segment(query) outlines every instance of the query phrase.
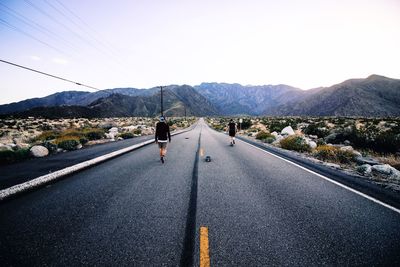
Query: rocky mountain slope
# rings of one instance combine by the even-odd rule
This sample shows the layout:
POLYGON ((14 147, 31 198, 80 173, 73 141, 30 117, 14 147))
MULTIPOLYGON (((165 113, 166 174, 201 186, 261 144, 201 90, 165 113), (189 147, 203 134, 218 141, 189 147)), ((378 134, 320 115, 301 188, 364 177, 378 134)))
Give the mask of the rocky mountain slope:
POLYGON ((274 107, 288 102, 294 100, 304 92, 303 90, 286 85, 275 85, 253 86, 243 86, 239 84, 215 83, 203 83, 195 88, 198 92, 206 97, 218 110, 221 114, 228 115, 242 114, 257 115, 261 114, 265 109, 267 107, 274 107))
MULTIPOLYGON (((186 115, 204 116, 213 115, 242 115, 303 116, 400 116, 400 80, 376 75, 372 75, 365 79, 352 79, 330 87, 304 90, 285 85, 243 86, 239 84, 215 83, 203 83, 194 87, 186 85, 180 86, 172 85, 165 88, 164 101, 164 110, 167 115, 184 115, 186 109, 186 115)), ((18 116, 31 116, 76 117, 80 115, 85 117, 138 116, 154 116, 160 112, 160 88, 147 89, 123 88, 117 88, 93 92, 70 91, 53 94, 43 98, 30 99, 15 103, 0 105, 0 115, 11 114, 18 116)))
MULTIPOLYGON (((86 106, 80 105, 71 105, 47 106, 37 107, 20 112, 13 113, 13 117, 27 117, 31 116, 36 117, 52 118, 52 119, 61 117, 65 118, 82 117, 90 118, 99 117, 115 117, 138 116, 155 116, 159 114, 161 109, 160 98, 160 93, 157 89, 152 95, 140 95, 132 96, 119 93, 115 93, 98 99, 86 106)), ((206 98, 199 94, 191 86, 170 86, 165 89, 164 94, 164 113, 168 116, 184 116, 186 107, 186 115, 204 116, 207 115, 217 115, 216 109, 210 104, 206 98)))
POLYGON ((376 75, 372 75, 365 79, 352 79, 336 85, 326 88, 321 88, 305 91, 298 97, 284 104, 275 107, 267 106, 263 113, 265 115, 273 115, 286 116, 290 115, 299 116, 303 115, 312 116, 364 116, 368 117, 375 116, 400 116, 400 80, 376 75))

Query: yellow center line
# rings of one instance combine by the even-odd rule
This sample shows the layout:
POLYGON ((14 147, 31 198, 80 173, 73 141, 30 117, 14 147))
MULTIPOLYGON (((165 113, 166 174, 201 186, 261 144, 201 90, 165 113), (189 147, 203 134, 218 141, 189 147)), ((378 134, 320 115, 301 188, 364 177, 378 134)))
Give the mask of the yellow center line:
POLYGON ((202 148, 200 148, 200 156, 204 156, 204 149, 202 148))
POLYGON ((200 226, 200 267, 210 267, 209 245, 208 232, 208 227, 206 227, 202 226, 201 228, 200 226))

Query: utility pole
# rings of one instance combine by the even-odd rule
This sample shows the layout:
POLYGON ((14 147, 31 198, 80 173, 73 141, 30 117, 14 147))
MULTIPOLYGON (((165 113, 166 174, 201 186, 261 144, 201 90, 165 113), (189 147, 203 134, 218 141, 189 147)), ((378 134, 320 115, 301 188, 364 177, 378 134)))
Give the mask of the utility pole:
POLYGON ((184 106, 184 110, 185 122, 186 120, 186 106, 184 106))
POLYGON ((163 86, 160 86, 161 92, 161 116, 164 116, 163 111, 163 86))

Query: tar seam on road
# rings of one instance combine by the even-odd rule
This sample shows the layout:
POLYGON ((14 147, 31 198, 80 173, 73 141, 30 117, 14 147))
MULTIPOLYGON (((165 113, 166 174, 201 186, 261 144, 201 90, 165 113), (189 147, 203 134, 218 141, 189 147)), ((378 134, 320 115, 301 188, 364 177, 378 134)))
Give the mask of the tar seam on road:
POLYGON ((378 204, 387 208, 399 214, 400 214, 400 210, 369 195, 363 193, 350 187, 343 184, 311 170, 291 161, 275 154, 260 148, 247 142, 243 140, 239 140, 246 144, 273 156, 300 168, 321 178, 336 185, 341 187, 358 195, 378 204))
POLYGON ((195 159, 192 176, 192 181, 187 215, 184 240, 182 253, 181 255, 180 266, 193 266, 193 259, 195 243, 196 227, 197 198, 198 184, 198 168, 199 154, 201 143, 201 132, 202 128, 201 128, 198 140, 198 144, 195 159))

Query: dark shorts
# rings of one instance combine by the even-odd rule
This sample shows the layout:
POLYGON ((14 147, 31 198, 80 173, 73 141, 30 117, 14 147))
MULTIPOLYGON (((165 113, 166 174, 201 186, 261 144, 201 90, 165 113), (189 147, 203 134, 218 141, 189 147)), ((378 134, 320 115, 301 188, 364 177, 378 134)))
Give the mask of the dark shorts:
POLYGON ((167 142, 158 142, 158 145, 160 149, 167 148, 167 142))
POLYGON ((235 137, 236 132, 234 131, 229 131, 229 136, 234 137, 235 137))

